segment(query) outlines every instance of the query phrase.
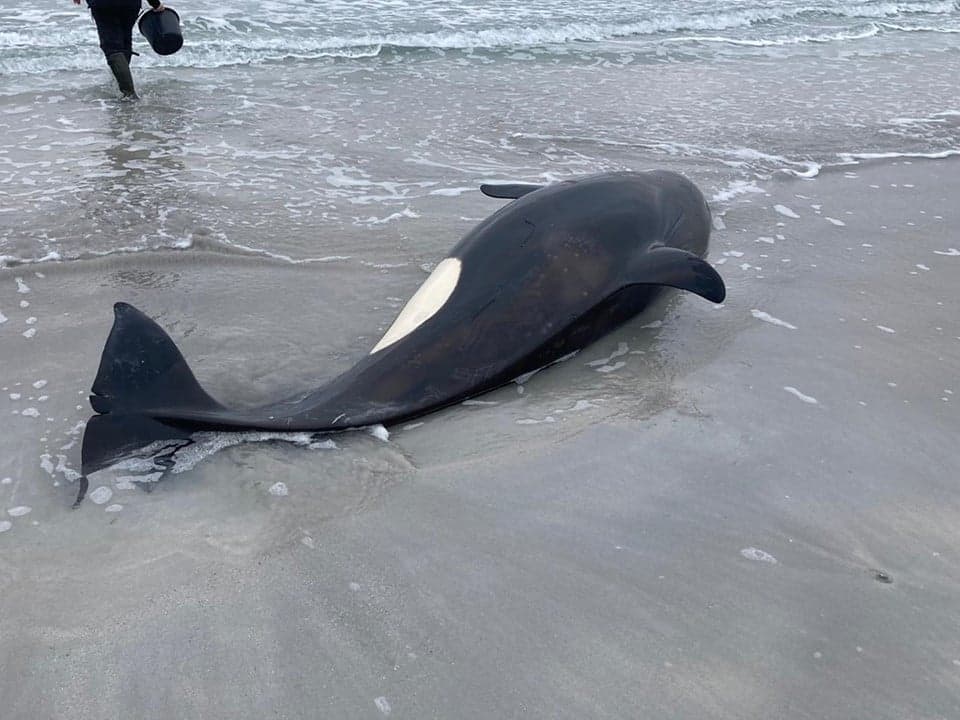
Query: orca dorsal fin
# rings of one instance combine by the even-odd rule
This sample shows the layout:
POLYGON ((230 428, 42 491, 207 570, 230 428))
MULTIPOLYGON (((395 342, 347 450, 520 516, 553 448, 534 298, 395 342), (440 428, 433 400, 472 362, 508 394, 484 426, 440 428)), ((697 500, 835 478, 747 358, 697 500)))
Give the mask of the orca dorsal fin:
POLYGON ((489 197, 500 199, 516 199, 543 187, 545 187, 541 185, 517 183, 515 184, 481 184, 480 188, 481 192, 489 197))
POLYGON ((694 293, 714 303, 722 303, 726 295, 725 283, 713 266, 695 254, 677 248, 667 247, 659 247, 638 256, 627 274, 626 285, 647 284, 668 286, 694 293))

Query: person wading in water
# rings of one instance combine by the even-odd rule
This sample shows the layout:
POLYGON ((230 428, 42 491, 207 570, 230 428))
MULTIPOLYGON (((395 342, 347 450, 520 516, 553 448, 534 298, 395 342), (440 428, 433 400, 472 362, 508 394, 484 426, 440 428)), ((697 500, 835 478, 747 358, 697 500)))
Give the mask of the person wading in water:
MULTIPOLYGON (((141 10, 141 0, 86 0, 96 25, 99 37, 100 47, 125 99, 138 99, 136 93, 130 68, 130 61, 133 55, 132 44, 132 31, 141 10)), ((154 12, 160 12, 165 8, 160 0, 147 0, 154 12)), ((74 4, 80 5, 82 0, 73 0, 74 4)))

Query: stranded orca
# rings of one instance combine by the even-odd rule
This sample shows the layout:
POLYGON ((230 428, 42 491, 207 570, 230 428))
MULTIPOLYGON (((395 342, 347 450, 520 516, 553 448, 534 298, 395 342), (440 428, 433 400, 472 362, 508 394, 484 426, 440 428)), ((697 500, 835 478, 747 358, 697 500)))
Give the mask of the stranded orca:
POLYGON ((86 487, 86 476, 140 449, 158 442, 189 442, 192 433, 202 430, 332 431, 408 420, 498 387, 588 345, 643 310, 665 286, 688 290, 718 304, 725 299, 725 284, 712 266, 702 259, 707 250, 711 217, 702 193, 687 179, 669 171, 610 173, 541 187, 529 185, 485 185, 480 189, 489 196, 514 199, 467 234, 419 288, 381 340, 355 366, 320 389, 253 409, 227 409, 202 389, 171 339, 155 322, 129 304, 119 303, 89 400, 95 412, 83 435, 81 495, 86 487))

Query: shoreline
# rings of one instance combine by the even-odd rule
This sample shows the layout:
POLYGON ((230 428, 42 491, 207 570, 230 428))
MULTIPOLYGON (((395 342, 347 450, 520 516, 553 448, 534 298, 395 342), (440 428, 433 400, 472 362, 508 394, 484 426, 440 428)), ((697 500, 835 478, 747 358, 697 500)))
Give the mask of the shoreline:
MULTIPOLYGON (((64 257, 54 250, 43 256, 26 258, 0 254, 0 273, 40 271, 55 265, 117 261, 124 256, 131 256, 138 261, 157 262, 163 255, 181 253, 191 258, 217 259, 227 263, 232 258, 280 265, 305 266, 324 264, 356 263, 370 267, 392 269, 417 263, 411 260, 394 263, 377 263, 371 252, 378 248, 358 248, 353 255, 338 255, 293 257, 267 248, 250 247, 205 236, 202 232, 199 236, 176 240, 171 246, 152 245, 141 248, 128 246, 107 251, 87 251, 76 257, 64 257)), ((884 153, 837 153, 838 157, 856 157, 860 160, 829 165, 818 165, 815 175, 798 174, 783 168, 766 179, 734 180, 727 188, 707 198, 714 217, 722 218, 743 204, 752 205, 751 197, 769 194, 783 185, 796 181, 815 181, 846 173, 890 167, 917 162, 944 163, 946 168, 960 162, 960 149, 929 153, 920 152, 884 153)), ((450 197, 418 198, 440 212, 437 221, 449 224, 457 213, 468 209, 480 213, 474 220, 479 220, 491 214, 500 206, 489 201, 479 203, 467 194, 466 198, 457 197, 457 211, 443 205, 450 197)), ((402 237, 431 222, 430 214, 422 213, 408 218, 404 224, 389 228, 388 234, 399 233, 402 237)), ((461 226, 460 234, 453 233, 448 240, 450 248, 473 226, 474 218, 460 217, 456 224, 461 226)), ((314 230, 321 232, 326 229, 321 221, 314 230)), ((479 197, 479 181, 474 190, 479 197)))

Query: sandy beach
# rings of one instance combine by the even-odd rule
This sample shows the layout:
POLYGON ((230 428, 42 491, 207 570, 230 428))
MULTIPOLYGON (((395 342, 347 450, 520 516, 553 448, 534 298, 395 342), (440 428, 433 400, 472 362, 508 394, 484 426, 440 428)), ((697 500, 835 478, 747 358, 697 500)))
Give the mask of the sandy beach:
MULTIPOLYGON (((355 262, 292 264, 193 249, 0 269, 0 365, 13 380, 3 390, 2 505, 9 528, 0 535, 0 700, 3 718, 446 717, 944 719, 960 715, 958 429, 960 377, 958 161, 900 160, 855 165, 811 179, 775 179, 716 219, 710 258, 726 277, 729 298, 721 307, 679 293, 571 360, 472 402, 393 429, 387 441, 355 432, 313 449, 286 442, 247 443, 221 450, 186 471, 147 485, 96 477, 87 502, 71 511, 80 424, 89 414, 85 399, 117 299, 136 303, 159 318, 214 395, 251 403, 331 377, 361 355, 425 276, 415 263, 387 270, 355 262), (269 318, 279 288, 301 312, 269 318)), ((468 223, 423 219, 433 234, 455 237, 468 223)), ((472 213, 483 215, 489 200, 463 195, 472 213)))

